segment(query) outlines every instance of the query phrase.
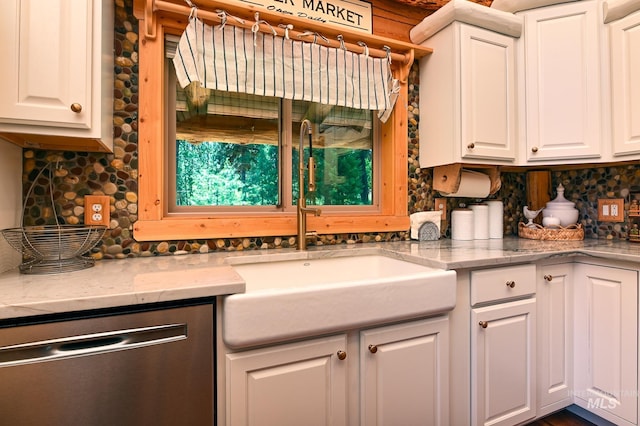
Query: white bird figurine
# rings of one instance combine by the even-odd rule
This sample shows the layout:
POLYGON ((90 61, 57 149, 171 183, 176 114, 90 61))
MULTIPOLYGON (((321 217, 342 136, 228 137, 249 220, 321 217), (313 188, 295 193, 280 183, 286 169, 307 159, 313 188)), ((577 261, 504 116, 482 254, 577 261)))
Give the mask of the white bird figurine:
POLYGON ((528 227, 535 227, 535 223, 534 225, 533 220, 534 219, 542 212, 543 208, 542 208, 538 210, 530 210, 527 205, 523 207, 523 212, 524 216, 528 219, 528 221, 526 225, 528 227))

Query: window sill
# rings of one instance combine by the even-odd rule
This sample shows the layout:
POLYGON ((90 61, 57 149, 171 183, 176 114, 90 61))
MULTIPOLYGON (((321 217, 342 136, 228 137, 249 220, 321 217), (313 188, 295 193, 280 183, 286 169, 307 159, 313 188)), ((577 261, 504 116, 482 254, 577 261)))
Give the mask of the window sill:
MULTIPOLYGON (((160 220, 139 220, 134 225, 135 238, 139 241, 162 240, 186 240, 197 239, 278 236, 296 235, 297 229, 296 214, 276 217, 270 216, 203 218, 168 218, 160 220)), ((408 216, 394 216, 376 215, 342 216, 336 215, 315 217, 309 214, 307 225, 309 231, 314 231, 320 234, 334 234, 351 233, 407 231, 410 225, 408 216)))

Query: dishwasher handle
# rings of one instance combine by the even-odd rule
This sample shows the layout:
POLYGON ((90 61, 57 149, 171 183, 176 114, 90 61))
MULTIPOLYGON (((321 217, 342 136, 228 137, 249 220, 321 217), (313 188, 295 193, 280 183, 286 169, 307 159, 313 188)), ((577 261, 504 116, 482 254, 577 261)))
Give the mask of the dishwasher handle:
POLYGON ((169 324, 164 325, 106 332, 75 336, 29 343, 0 347, 0 367, 6 367, 67 358, 100 354, 122 350, 132 349, 187 339, 187 324, 169 324))

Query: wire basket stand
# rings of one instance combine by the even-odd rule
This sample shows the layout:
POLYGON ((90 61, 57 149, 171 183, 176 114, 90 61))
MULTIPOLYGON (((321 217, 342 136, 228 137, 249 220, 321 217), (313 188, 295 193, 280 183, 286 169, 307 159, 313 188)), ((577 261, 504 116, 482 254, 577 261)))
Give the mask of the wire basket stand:
POLYGON ((106 230, 106 226, 93 226, 60 224, 55 209, 53 194, 53 163, 50 162, 40 170, 29 189, 24 201, 20 227, 2 229, 2 234, 12 248, 22 253, 22 262, 19 268, 21 273, 28 274, 51 274, 75 271, 91 267, 95 264, 95 260, 86 254, 100 241, 106 230), (54 213, 56 225, 24 226, 24 218, 27 202, 38 180, 45 170, 49 171, 49 184, 50 200, 54 213))

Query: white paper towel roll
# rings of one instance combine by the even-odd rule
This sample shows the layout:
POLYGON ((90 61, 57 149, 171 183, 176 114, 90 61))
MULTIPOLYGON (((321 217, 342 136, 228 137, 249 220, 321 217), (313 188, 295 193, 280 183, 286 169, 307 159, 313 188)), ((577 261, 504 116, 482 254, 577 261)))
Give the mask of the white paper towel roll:
POLYGON ((461 173, 460 184, 457 192, 448 194, 444 196, 453 197, 478 198, 486 198, 490 193, 491 185, 491 181, 489 176, 483 173, 471 170, 462 170, 461 173))
POLYGON ((491 200, 486 202, 489 208, 489 238, 494 239, 499 239, 503 238, 504 232, 504 213, 503 202, 499 200, 491 200))
POLYGON ((469 209, 454 209, 451 214, 451 236, 452 240, 461 240, 466 241, 474 239, 474 212, 469 209))
POLYGON ((486 204, 473 204, 468 207, 473 211, 474 217, 474 240, 484 240, 489 239, 489 206, 486 204))

